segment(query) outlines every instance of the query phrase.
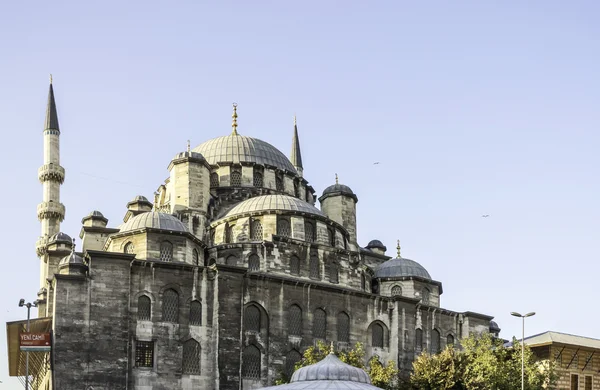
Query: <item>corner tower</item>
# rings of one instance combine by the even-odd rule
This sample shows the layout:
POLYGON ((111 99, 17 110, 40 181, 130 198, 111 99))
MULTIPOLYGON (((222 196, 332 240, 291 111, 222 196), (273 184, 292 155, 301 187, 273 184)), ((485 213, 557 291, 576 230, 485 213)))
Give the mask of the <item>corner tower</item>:
POLYGON ((330 186, 325 189, 321 197, 318 199, 321 205, 321 209, 326 216, 343 226, 349 232, 351 244, 358 248, 357 240, 356 225, 356 205, 358 198, 354 192, 347 186, 339 183, 338 178, 336 173, 336 184, 330 186))

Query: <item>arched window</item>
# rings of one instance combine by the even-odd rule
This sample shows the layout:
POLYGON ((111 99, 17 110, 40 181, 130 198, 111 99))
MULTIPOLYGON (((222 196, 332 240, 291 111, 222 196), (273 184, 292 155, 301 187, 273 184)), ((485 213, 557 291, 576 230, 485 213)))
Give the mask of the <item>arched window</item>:
POLYGON ((138 311, 137 316, 138 320, 151 320, 151 301, 149 297, 145 295, 143 295, 138 298, 138 311))
POLYGON ((293 275, 299 275, 300 273, 300 260, 297 256, 293 255, 290 259, 290 273, 293 275))
POLYGON ((192 260, 194 265, 199 265, 199 254, 197 250, 195 248, 192 253, 192 260))
POLYGON ((431 335, 431 352, 432 354, 436 354, 440 352, 440 334, 438 330, 434 329, 433 328, 431 335))
POLYGON ((336 239, 335 230, 331 228, 328 228, 328 244, 333 247, 335 247, 336 239))
POLYGON ((397 285, 396 285, 392 287, 391 292, 391 296, 393 297, 397 296, 401 296, 402 294, 402 290, 401 286, 397 285))
POLYGON ((337 331, 338 341, 343 342, 350 342, 350 319, 348 315, 344 312, 340 312, 337 317, 337 331))
POLYGON ((248 267, 249 271, 259 271, 260 269, 260 260, 259 256, 255 254, 251 254, 248 259, 248 267))
POLYGON ((160 260, 163 261, 168 262, 172 261, 173 255, 173 245, 168 241, 163 241, 160 246, 160 260))
POLYGON ((253 183, 254 187, 262 187, 264 186, 263 175, 261 172, 255 170, 253 174, 253 183))
POLYGON ((326 339, 326 331, 327 327, 326 312, 320 308, 315 310, 313 317, 313 337, 320 339, 326 339))
POLYGON ((361 276, 361 290, 365 291, 366 289, 366 279, 364 273, 362 273, 361 276))
POLYGON ((190 325, 193 325, 198 326, 202 325, 202 306, 200 302, 196 300, 195 300, 191 302, 190 307, 190 325))
POLYGON ((162 311, 162 320, 166 322, 170 322, 177 323, 179 318, 179 295, 175 290, 171 289, 167 289, 163 294, 162 311))
POLYGON ((212 172, 210 176, 210 187, 213 188, 218 187, 219 185, 219 176, 216 172, 212 172))
POLYGON ((251 331, 260 332, 261 322, 261 314, 259 309, 255 305, 251 305, 246 307, 244 315, 244 322, 246 331, 251 331))
POLYGON ((242 378, 247 379, 260 380, 261 374, 261 352, 255 345, 249 345, 244 348, 243 354, 242 371, 242 378))
POLYGON ((134 252, 134 246, 132 242, 129 242, 125 244, 124 249, 124 253, 129 254, 133 254, 134 252))
POLYGON ((305 221, 304 227, 305 229, 305 241, 310 242, 315 242, 316 240, 316 232, 315 225, 310 221, 305 221))
POLYGON ((320 262, 317 254, 311 254, 310 259, 310 265, 309 263, 310 272, 309 276, 310 278, 320 280, 320 262))
POLYGON ((333 283, 338 283, 339 281, 339 265, 335 262, 332 261, 330 264, 330 282, 333 283))
POLYGON ((230 178, 230 185, 233 186, 241 186, 242 176, 241 172, 237 170, 233 170, 231 173, 230 178))
POLYGON ((423 343, 423 333, 421 329, 416 329, 415 336, 415 350, 416 352, 420 352, 422 351, 423 343))
POLYGON ((288 219, 282 218, 278 218, 277 221, 277 234, 284 237, 290 237, 291 235, 290 223, 288 219))
POLYGON ((250 228, 251 226, 251 240, 254 241, 263 241, 263 229, 261 221, 258 219, 253 219, 252 218, 250 228))
POLYGON ((427 288, 423 288, 421 298, 421 302, 424 304, 429 304, 430 302, 430 292, 427 288))
POLYGON ((233 243, 233 227, 227 223, 225 226, 225 243, 233 243))
POLYGON ((302 355, 297 351, 293 349, 288 352, 286 356, 285 369, 285 374, 289 379, 292 376, 295 370, 295 366, 297 362, 298 362, 302 359, 302 355))
POLYGON ((453 347, 454 345, 454 336, 450 334, 447 335, 447 340, 446 342, 447 346, 453 347))
POLYGON ((182 369, 184 374, 199 375, 201 374, 201 350, 200 345, 195 339, 191 339, 186 341, 183 345, 183 350, 182 369))
POLYGON ((302 309, 296 305, 292 305, 289 310, 288 315, 288 331, 289 335, 298 336, 302 336, 302 309))
POLYGON ((372 327, 372 346, 375 347, 383 348, 384 346, 384 330, 382 325, 378 323, 374 323, 372 327))
POLYGON ((284 182, 283 175, 279 174, 277 174, 276 177, 276 190, 279 191, 283 192, 284 190, 284 182))
POLYGON ((226 264, 228 265, 232 265, 234 266, 238 264, 238 260, 236 256, 235 255, 231 255, 226 258, 226 264))

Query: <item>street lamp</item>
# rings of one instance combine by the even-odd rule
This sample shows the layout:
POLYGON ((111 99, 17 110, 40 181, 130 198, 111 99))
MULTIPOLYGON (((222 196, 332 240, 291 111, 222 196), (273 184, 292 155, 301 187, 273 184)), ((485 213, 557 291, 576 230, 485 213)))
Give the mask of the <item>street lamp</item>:
MULTIPOLYGON (((26 331, 29 332, 30 330, 30 311, 31 307, 36 307, 38 303, 38 301, 37 300, 32 303, 25 303, 25 299, 20 299, 19 303, 19 307, 27 307, 27 316, 26 331)), ((29 390, 29 353, 30 352, 26 351, 26 369, 25 386, 25 390, 29 390)))
POLYGON ((522 348, 522 390, 524 390, 524 340, 525 334, 524 330, 525 318, 530 317, 536 314, 535 312, 531 312, 524 315, 522 315, 516 312, 509 313, 513 316, 522 318, 522 342, 521 340, 522 348))

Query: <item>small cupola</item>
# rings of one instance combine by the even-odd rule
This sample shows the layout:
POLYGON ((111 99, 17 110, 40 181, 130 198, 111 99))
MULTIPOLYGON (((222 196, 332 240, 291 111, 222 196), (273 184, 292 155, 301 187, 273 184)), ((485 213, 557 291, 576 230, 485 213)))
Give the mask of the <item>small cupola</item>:
POLYGON ((128 210, 123 220, 125 223, 132 217, 144 213, 148 212, 152 210, 153 204, 145 197, 141 195, 138 195, 131 201, 127 203, 127 208, 128 210))
POLYGON ((366 249, 368 249, 374 253, 382 255, 385 255, 387 248, 380 240, 374 239, 376 240, 371 240, 366 247, 366 249))
POLYGON ((61 259, 58 265, 59 271, 60 274, 75 275, 84 275, 88 268, 82 256, 75 252, 75 241, 73 238, 72 249, 70 254, 66 256, 61 259))
POLYGON ((104 217, 104 216, 100 211, 94 210, 84 217, 81 222, 83 226, 90 227, 106 227, 108 222, 108 219, 104 217))

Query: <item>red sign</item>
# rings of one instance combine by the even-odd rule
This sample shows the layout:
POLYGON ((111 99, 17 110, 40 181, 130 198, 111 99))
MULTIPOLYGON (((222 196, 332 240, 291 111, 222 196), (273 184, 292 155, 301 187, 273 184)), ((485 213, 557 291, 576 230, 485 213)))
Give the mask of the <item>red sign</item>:
POLYGON ((49 351, 51 347, 51 342, 50 333, 41 333, 22 332, 20 335, 20 349, 23 351, 49 351))

